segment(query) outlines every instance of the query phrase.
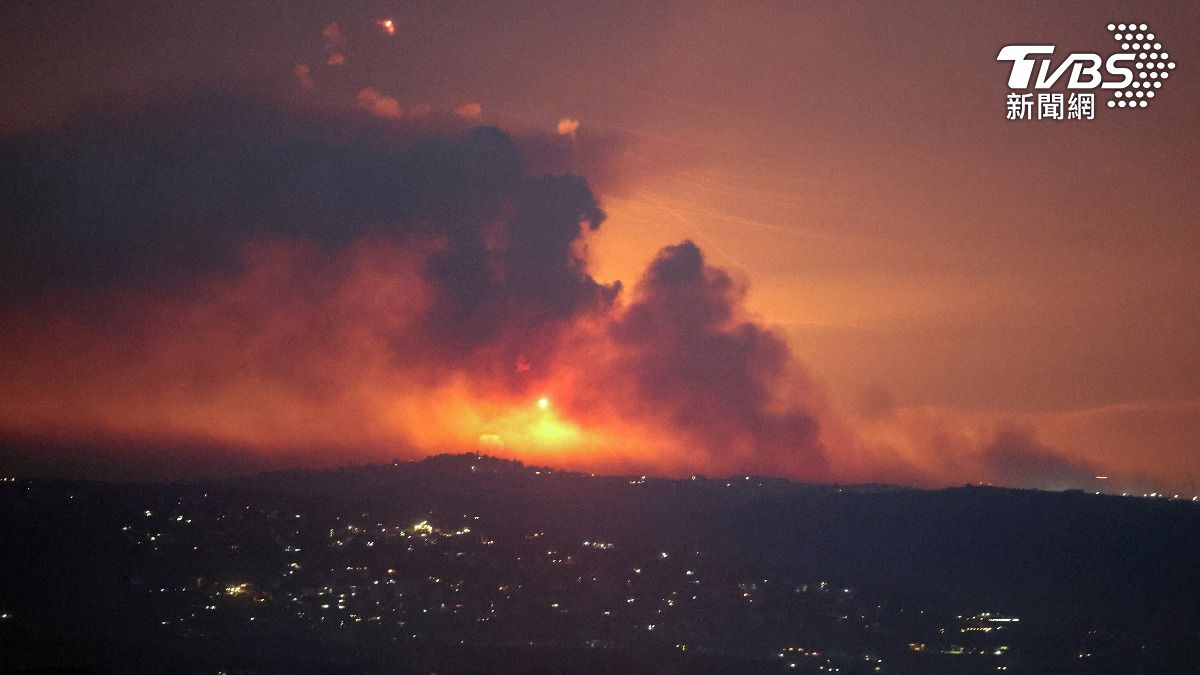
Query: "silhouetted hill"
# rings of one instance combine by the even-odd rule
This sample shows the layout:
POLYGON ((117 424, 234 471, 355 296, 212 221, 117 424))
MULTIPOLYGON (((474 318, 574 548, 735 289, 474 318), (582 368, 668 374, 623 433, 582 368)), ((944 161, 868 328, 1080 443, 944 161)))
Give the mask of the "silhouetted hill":
POLYGON ((1200 504, 1187 501, 972 487, 928 491, 900 487, 815 485, 751 476, 672 479, 594 476, 476 455, 444 455, 413 462, 322 471, 289 471, 193 485, 23 481, 0 483, 0 614, 0 643, 13 657, 0 670, 64 664, 100 671, 155 670, 183 658, 198 672, 236 666, 248 672, 390 672, 395 670, 704 671, 841 668, 841 672, 994 672, 998 665, 1022 666, 1021 672, 1195 672, 1200 666, 1200 504), (784 646, 799 643, 824 655, 796 662, 784 646))
MULTIPOLYGON (((967 603, 1058 604, 1121 615, 1176 606, 1181 593, 1200 599, 1200 505, 1189 501, 970 486, 931 491, 884 485, 818 485, 751 476, 681 479, 599 476, 524 465, 517 461, 469 454, 435 456, 420 461, 319 471, 272 473, 229 482, 244 489, 319 496, 326 500, 416 511, 486 513, 501 526, 619 539, 650 547, 663 542, 690 544, 702 541, 727 555, 752 561, 770 575, 797 568, 846 579, 858 586, 939 595, 967 603)), ((1176 608, 1196 617, 1198 607, 1176 608)))

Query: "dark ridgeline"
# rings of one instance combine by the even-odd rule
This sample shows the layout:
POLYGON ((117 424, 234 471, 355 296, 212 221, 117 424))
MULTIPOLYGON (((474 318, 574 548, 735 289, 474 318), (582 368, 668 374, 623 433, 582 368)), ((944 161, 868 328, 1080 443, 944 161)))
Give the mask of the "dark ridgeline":
POLYGON ((0 672, 395 672, 399 671, 941 673, 1044 672, 1065 673, 1186 673, 1200 670, 1200 505, 1189 501, 982 488, 929 491, 881 486, 824 486, 753 477, 677 480, 587 476, 469 454, 392 465, 274 473, 243 479, 187 485, 16 480, 0 483, 0 672))

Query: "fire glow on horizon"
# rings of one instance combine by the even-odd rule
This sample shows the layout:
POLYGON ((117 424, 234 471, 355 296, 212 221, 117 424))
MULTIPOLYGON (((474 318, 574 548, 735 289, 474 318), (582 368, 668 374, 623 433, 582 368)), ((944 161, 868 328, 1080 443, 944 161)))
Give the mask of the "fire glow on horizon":
MULTIPOLYGON (((630 52, 663 70, 634 74, 592 61, 572 26, 546 15, 524 35, 496 32, 493 12, 460 11, 446 18, 486 32, 436 30, 433 13, 333 17, 323 10, 299 27, 281 68, 276 37, 192 60, 203 77, 180 78, 177 89, 111 116, 84 106, 75 120, 47 115, 0 145, 11 179, 0 187, 0 212, 12 236, 0 262, 0 322, 0 408, 0 440, 53 448, 94 448, 180 460, 218 450, 266 465, 328 465, 478 449, 573 468, 684 475, 754 472, 817 480, 988 484, 1122 489, 1142 464, 1133 447, 1175 447, 1193 431, 1197 403, 1187 397, 1191 344, 1160 317, 1195 269, 1178 245, 1145 286, 1125 283, 1147 258, 1144 251, 1079 267, 1074 214, 1009 212, 1007 195, 1032 191, 1042 204, 1062 195, 1052 185, 1022 183, 1037 172, 945 171, 1009 149, 987 128, 975 127, 947 147, 927 147, 928 110, 895 126, 906 134, 875 136, 879 100, 852 87, 853 57, 805 75, 852 114, 816 123, 829 110, 731 78, 723 50, 678 50, 684 59, 630 52), (1123 317, 1138 329, 1075 350, 1059 331, 1114 312, 1080 310, 1077 279, 1116 269, 1107 291, 1086 294, 1090 300, 1146 309, 1123 317), (268 63, 286 94, 262 87, 263 73, 219 93, 196 88, 229 64, 247 72, 268 63), (546 51, 510 63, 486 57, 532 35, 546 51), (1033 237, 969 240, 1025 218, 1033 237), (1117 373, 1098 373, 1086 361, 1101 353, 1117 373), (587 75, 588 97, 559 85, 587 75), (1157 349, 1142 350, 1145 326, 1156 326, 1157 349), (691 102, 689 91, 723 91, 721 98, 691 102), (1133 395, 1115 384, 1142 378, 1133 395), (463 45, 457 35, 492 35, 463 45)), ((790 78, 824 39, 859 41, 847 54, 895 47, 830 30, 801 45, 788 32, 779 44, 740 32, 718 11, 678 7, 686 24, 743 54, 768 79, 790 78)), ((587 28, 588 44, 642 46, 630 19, 587 28)), ((1192 467, 1164 449, 1149 466, 1158 490, 1192 467)), ((30 109, 88 89, 62 68, 30 109)), ((1139 186, 1159 206, 1191 177, 1175 170, 1139 186)), ((674 48, 694 45, 688 30, 659 36, 674 48)), ((957 99, 948 111, 969 127, 971 116, 957 99)), ((1137 216, 1173 228, 1161 210, 1137 216)), ((1099 166, 1089 144, 1075 159, 1099 166)), ((1069 163, 1044 174, 1072 175, 1069 163)), ((1119 241, 1113 220, 1103 240, 1119 241)), ((92 41, 46 41, 81 48, 92 41)))
MULTIPOLYGON (((332 250, 297 235, 230 239, 233 270, 190 277, 182 291, 140 287, 132 280, 107 290, 74 289, 75 303, 43 302, 3 335, 5 352, 26 355, 1 366, 0 431, 58 443, 120 446, 127 438, 171 448, 199 445, 234 449, 270 460, 330 465, 357 459, 475 450, 576 469, 680 475, 754 473, 818 480, 868 480, 930 484, 992 473, 1012 457, 1057 468, 1052 452, 1016 432, 1001 435, 981 452, 968 444, 951 464, 942 457, 895 454, 899 442, 876 447, 844 433, 779 336, 747 315, 744 284, 709 263, 692 241, 664 248, 629 291, 592 280, 580 250, 605 217, 584 183, 570 176, 546 179, 515 174, 520 159, 511 139, 495 130, 475 130, 439 150, 449 157, 488 158, 477 181, 498 193, 473 197, 484 216, 471 236, 482 242, 489 260, 479 267, 472 241, 451 249, 441 228, 455 224, 424 220, 414 232, 402 221, 393 236, 367 229, 332 250)), ((281 204, 279 217, 289 226, 307 216, 281 204)), ((437 200, 462 200, 456 184, 437 200)), ((179 266, 168 264, 159 274, 179 275, 179 266)), ((406 169, 419 178, 426 169, 419 164, 406 169)))
POLYGON ((589 445, 594 447, 598 445, 598 434, 587 432, 559 415, 551 407, 549 399, 543 396, 536 401, 533 412, 517 409, 513 409, 485 422, 483 426, 490 431, 479 435, 479 447, 481 451, 502 453, 510 446, 523 457, 539 456, 549 461, 568 459, 565 455, 587 449, 589 445))

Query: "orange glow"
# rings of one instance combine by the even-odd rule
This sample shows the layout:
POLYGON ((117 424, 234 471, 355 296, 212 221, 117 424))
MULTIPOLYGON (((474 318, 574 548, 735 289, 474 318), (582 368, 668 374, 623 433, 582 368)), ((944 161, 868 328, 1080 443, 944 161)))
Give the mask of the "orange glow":
POLYGON ((454 109, 455 113, 460 117, 467 120, 476 120, 480 118, 482 114, 482 107, 480 103, 476 102, 472 102, 458 106, 454 109))
MULTIPOLYGON (((754 327, 775 330, 802 365, 749 396, 729 384, 736 359, 709 359, 662 385, 664 391, 699 383, 753 407, 812 411, 831 479, 935 484, 997 479, 976 461, 1002 422, 1031 426, 1042 444, 1075 461, 1087 485, 1115 490, 1135 479, 1156 490, 1194 494, 1200 483, 1200 389, 1197 147, 1192 138, 1200 91, 1171 84, 1137 122, 1012 125, 998 112, 1004 67, 970 44, 996 49, 1022 25, 1063 27, 1056 39, 1086 46, 1098 36, 1096 21, 1073 21, 1074 9, 964 3, 936 29, 955 44, 920 50, 930 14, 892 4, 876 13, 803 3, 674 3, 670 10, 500 12, 485 3, 465 3, 448 13, 381 4, 367 11, 233 15, 215 3, 191 3, 187 18, 160 11, 138 19, 137 33, 188 31, 168 59, 147 58, 121 12, 54 10, 23 28, 6 67, 29 90, 0 102, 6 135, 4 280, 29 278, 31 296, 0 308, 0 441, 32 439, 83 448, 106 442, 134 454, 220 448, 274 467, 307 462, 332 465, 486 447, 519 459, 546 452, 548 464, 714 474, 752 469, 804 478, 787 433, 771 436, 773 451, 754 453, 756 421, 704 399, 657 396, 650 369, 632 370, 602 326, 552 326, 534 345, 520 326, 529 318, 478 295, 496 310, 469 327, 475 338, 506 344, 453 361, 417 322, 438 295, 423 280, 424 258, 365 240, 343 250, 357 234, 410 217, 418 182, 389 189, 391 170, 341 171, 336 165, 391 167, 382 157, 425 136, 454 136, 482 121, 510 129, 531 177, 565 172, 585 178, 608 218, 581 246, 592 278, 626 285, 607 318, 619 321, 645 268, 661 248, 690 238, 746 292, 738 304, 754 327), (181 271, 177 293, 127 290, 123 271, 159 267, 141 248, 221 271, 196 281, 181 271), (288 206, 321 222, 322 249, 257 239, 261 232, 305 232, 271 213, 286 194, 288 206), (245 95, 281 114, 259 115, 212 117, 245 95), (230 246, 255 239, 244 267, 234 266, 230 246), (68 56, 93 68, 49 67, 68 56), (108 132, 144 123, 151 133, 108 132), (99 262, 79 274, 74 258, 99 262)), ((1162 3, 1156 23, 1194 24, 1191 3, 1162 3)), ((679 367, 689 358, 663 341, 654 355, 679 367)), ((774 374, 776 363, 748 359, 741 371, 774 374)), ((529 288, 556 297, 560 287, 534 279, 529 288)), ((431 223, 431 231, 460 233, 457 223, 431 223)), ((485 161, 461 165, 475 172, 501 168, 485 161)))
POLYGON ((512 409, 482 422, 492 432, 480 436, 482 446, 495 442, 490 439, 499 439, 501 446, 527 454, 532 453, 554 456, 560 453, 584 450, 587 444, 595 441, 599 434, 594 431, 586 432, 576 424, 549 411, 549 401, 544 398, 538 401, 538 411, 533 413, 520 409, 512 409))
POLYGON ((556 125, 556 130, 559 135, 566 136, 574 140, 578 131, 580 124, 579 120, 567 118, 561 118, 556 125))
MULTIPOLYGON (((105 447, 137 456, 156 452, 165 462, 186 462, 197 447, 224 448, 267 465, 279 461, 315 466, 420 457, 431 453, 482 450, 492 454, 576 469, 647 469, 667 465, 681 473, 689 470, 665 455, 672 431, 621 417, 618 411, 595 403, 599 386, 589 371, 539 353, 536 360, 554 374, 527 383, 532 391, 575 391, 552 404, 548 396, 533 398, 486 374, 487 353, 447 374, 444 366, 396 356, 426 347, 416 323, 430 300, 421 272, 426 248, 366 239, 335 255, 295 241, 258 244, 244 249, 245 271, 234 278, 214 278, 183 297, 129 292, 114 298, 104 314, 84 318, 46 309, 40 320, 29 317, 0 337, 4 352, 30 355, 0 362, 0 436, 105 447)), ((583 326, 569 338, 591 343, 583 326)))
POLYGON ((760 453, 740 431, 727 436, 719 419, 703 433, 679 421, 676 410, 642 394, 604 318, 581 319, 529 356, 514 360, 538 367, 490 369, 502 360, 488 350, 451 364, 405 354, 422 354, 432 348, 419 323, 431 300, 422 273, 425 258, 436 245, 396 244, 366 238, 336 254, 299 242, 260 243, 244 249, 244 271, 233 277, 215 277, 184 296, 123 293, 91 317, 48 310, 12 320, 0 343, 4 352, 25 355, 0 364, 0 436, 115 448, 137 455, 156 453, 165 463, 189 461, 196 447, 225 448, 268 467, 279 463, 330 466, 365 460, 415 459, 432 453, 475 451, 573 470, 670 475, 756 473, 815 479, 885 480, 923 483, 956 482, 960 474, 978 473, 967 448, 946 456, 926 449, 946 444, 948 422, 897 414, 875 433, 850 436, 821 401, 784 393, 777 406, 800 405, 819 414, 829 467, 815 471, 790 452, 760 453))

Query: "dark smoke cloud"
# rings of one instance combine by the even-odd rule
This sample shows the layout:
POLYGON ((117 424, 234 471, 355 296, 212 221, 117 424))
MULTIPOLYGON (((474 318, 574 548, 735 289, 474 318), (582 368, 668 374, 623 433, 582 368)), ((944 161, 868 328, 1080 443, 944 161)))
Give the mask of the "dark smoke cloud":
MULTIPOLYGON (((626 305, 617 302, 621 285, 601 285, 588 274, 582 237, 606 218, 584 178, 553 170, 587 161, 587 143, 564 145, 561 138, 516 139, 492 127, 471 128, 456 118, 381 120, 361 111, 287 110, 227 93, 170 97, 132 113, 93 117, 56 130, 0 141, 0 213, 5 239, 0 255, 0 313, 28 318, 1 342, 29 354, 0 399, 15 404, 36 393, 28 414, 10 408, 7 423, 36 440, 45 428, 66 438, 111 424, 114 435, 131 443, 146 434, 203 445, 203 410, 239 410, 234 401, 258 401, 262 412, 222 418, 223 443, 268 448, 281 433, 292 446, 308 426, 323 437, 383 445, 392 433, 411 438, 470 437, 472 426, 432 437, 421 423, 421 390, 440 397, 433 410, 456 410, 453 426, 471 420, 473 402, 502 415, 506 395, 518 406, 528 387, 570 386, 563 393, 564 412, 597 429, 638 429, 630 444, 646 429, 672 459, 645 458, 667 469, 753 470, 816 477, 826 466, 815 416, 775 396, 789 369, 790 354, 781 339, 742 316, 743 290, 688 242, 662 250, 626 305), (113 317, 89 324, 69 315, 111 305, 113 317), (586 364, 574 352, 582 335, 600 336, 586 364), (53 364, 71 363, 90 380, 83 386, 53 364), (157 412, 142 420, 136 412, 147 396, 157 412), (120 398, 94 396, 110 378, 120 398), (369 312, 371 306, 405 315, 398 321, 369 312), (386 282, 385 260, 396 260, 395 283, 386 282), (380 404, 386 422, 362 412, 380 404), (126 346, 141 343, 141 363, 126 346), (327 410, 328 419, 314 419, 310 410, 327 410), (380 360, 380 344, 393 350, 380 360)), ((624 463, 637 464, 637 448, 625 448, 624 463)), ((495 425, 482 418, 480 435, 495 425)))
POLYGON ((883 454, 860 453, 819 401, 782 339, 745 315, 745 287, 707 262, 692 241, 662 249, 628 298, 588 274, 584 235, 601 227, 606 217, 581 172, 599 178, 606 191, 619 185, 618 169, 604 155, 612 139, 581 134, 571 142, 560 136, 514 137, 490 127, 472 127, 454 114, 384 120, 360 110, 289 109, 225 92, 171 96, 132 112, 92 115, 60 128, 0 141, 0 444, 21 442, 25 464, 50 456, 88 468, 135 452, 162 477, 244 453, 247 466, 266 467, 286 456, 331 463, 475 448, 486 436, 515 457, 533 447, 542 461, 597 467, 725 474, 748 471, 813 479, 988 480, 1003 484, 1055 488, 1082 486, 1094 472, 1041 444, 1031 432, 1004 430, 981 444, 935 415, 898 409, 883 395, 866 407, 869 423, 905 431, 914 446, 883 454), (546 423, 527 404, 543 392, 555 394, 554 419, 546 423), (558 442, 576 444, 560 455, 558 442))
POLYGON ((26 462, 52 455, 92 471, 98 459, 175 448, 155 477, 209 464, 191 457, 246 457, 246 466, 268 466, 290 453, 307 461, 333 463, 477 448, 485 437, 504 453, 545 452, 538 460, 576 466, 726 474, 747 471, 806 478, 936 481, 968 479, 1056 488, 1082 485, 1093 472, 1040 444, 1030 432, 1002 431, 983 444, 930 411, 898 409, 882 394, 863 408, 869 423, 904 432, 914 447, 862 453, 827 412, 782 339, 745 315, 744 286, 709 264, 692 241, 662 249, 629 297, 589 276, 584 237, 606 218, 582 173, 599 179, 607 192, 619 185, 617 162, 605 161, 614 140, 600 135, 513 137, 489 126, 472 128, 455 114, 384 120, 358 109, 288 109, 225 92, 169 96, 133 112, 94 114, 57 129, 0 140, 0 446, 20 440, 26 462), (542 414, 528 404, 544 392, 556 395, 554 408, 542 414))
POLYGON ((237 272, 237 248, 246 242, 275 238, 300 239, 333 251, 369 234, 403 241, 416 237, 437 240, 441 249, 429 261, 428 276, 440 291, 429 318, 442 346, 469 350, 497 333, 495 328, 518 320, 531 332, 589 309, 606 308, 618 291, 592 281, 574 247, 582 225, 597 229, 605 217, 583 179, 568 175, 532 177, 526 173, 516 142, 500 130, 442 121, 407 127, 365 119, 345 120, 257 103, 236 95, 207 93, 163 100, 133 114, 82 121, 64 129, 0 141, 0 220, 5 234, 0 253, 0 303, 12 304, 52 293, 137 288, 184 288, 201 274, 237 272))
POLYGON ((793 474, 821 476, 828 466, 820 443, 818 422, 806 412, 782 404, 776 398, 781 379, 791 373, 790 352, 781 338, 757 324, 739 317, 744 291, 723 271, 706 265, 700 249, 690 241, 662 249, 637 286, 635 299, 610 332, 625 355, 619 366, 635 378, 639 399, 660 410, 708 453, 748 468, 788 469, 793 474))

